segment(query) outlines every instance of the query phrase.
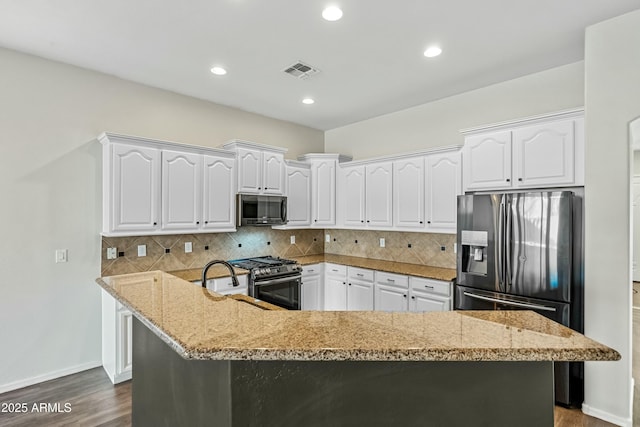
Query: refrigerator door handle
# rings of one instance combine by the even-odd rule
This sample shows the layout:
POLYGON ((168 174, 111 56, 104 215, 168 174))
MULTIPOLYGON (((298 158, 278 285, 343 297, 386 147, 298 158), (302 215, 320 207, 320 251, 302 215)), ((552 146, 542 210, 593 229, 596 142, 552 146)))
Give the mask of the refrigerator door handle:
POLYGON ((496 252, 497 267, 498 277, 498 290, 504 291, 507 289, 503 289, 504 281, 504 269, 503 265, 504 253, 504 222, 505 214, 504 195, 503 195, 500 203, 497 232, 497 238, 495 242, 496 252))
POLYGON ((534 304, 530 304, 513 301, 509 300, 505 300, 494 298, 478 295, 468 292, 464 292, 464 295, 468 297, 482 300, 492 302, 523 308, 526 308, 534 310, 538 310, 555 312, 557 308, 542 305, 534 304))
POLYGON ((512 284, 512 270, 511 266, 513 253, 511 245, 512 239, 512 204, 509 202, 507 202, 506 211, 506 216, 505 241, 506 274, 505 275, 505 287, 510 287, 512 284))

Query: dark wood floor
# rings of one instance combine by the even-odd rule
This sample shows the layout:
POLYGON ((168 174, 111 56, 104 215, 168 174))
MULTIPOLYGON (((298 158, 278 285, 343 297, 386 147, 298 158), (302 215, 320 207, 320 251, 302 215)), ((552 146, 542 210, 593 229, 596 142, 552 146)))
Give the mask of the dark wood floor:
MULTIPOLYGON (((101 367, 90 370, 0 395, 1 409, 7 409, 4 404, 27 403, 28 413, 12 413, 0 412, 0 427, 30 426, 45 426, 49 427, 78 426, 86 427, 99 426, 131 426, 131 381, 113 386, 101 367), (54 410, 57 402, 60 412, 32 412, 33 404, 48 403, 54 410), (69 411, 65 412, 65 404, 69 404, 69 411)), ((608 427, 614 425, 585 415, 581 411, 556 407, 555 416, 555 427, 608 427)))

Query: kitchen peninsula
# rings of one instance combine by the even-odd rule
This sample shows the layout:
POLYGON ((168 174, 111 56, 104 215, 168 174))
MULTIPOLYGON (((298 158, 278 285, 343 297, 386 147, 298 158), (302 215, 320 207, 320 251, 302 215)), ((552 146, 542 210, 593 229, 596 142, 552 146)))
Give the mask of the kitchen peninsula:
POLYGON ((619 360, 619 353, 534 313, 523 311, 409 313, 289 311, 277 309, 244 296, 224 297, 162 271, 98 278, 97 283, 134 313, 133 425, 209 425, 232 426, 272 425, 406 425, 490 425, 553 426, 553 361, 619 360))

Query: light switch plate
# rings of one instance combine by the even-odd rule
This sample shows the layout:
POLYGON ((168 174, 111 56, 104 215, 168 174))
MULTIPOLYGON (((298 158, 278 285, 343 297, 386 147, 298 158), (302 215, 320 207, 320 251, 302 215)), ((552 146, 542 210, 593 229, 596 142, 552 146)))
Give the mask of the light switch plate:
POLYGON ((330 241, 330 234, 325 234, 325 242, 329 243, 330 241))
POLYGON ((137 247, 138 257, 144 257, 147 255, 146 250, 146 245, 138 245, 137 247))
POLYGON ((111 248, 107 248, 107 258, 108 260, 112 260, 117 258, 117 248, 115 247, 109 247, 111 248))
POLYGON ((290 238, 290 244, 295 244, 296 242, 296 240, 295 235, 291 235, 290 238))
POLYGON ((385 238, 381 238, 380 237, 379 242, 380 247, 384 248, 386 243, 385 242, 385 238))
POLYGON ((185 242, 185 253, 191 253, 192 251, 192 242, 185 242))

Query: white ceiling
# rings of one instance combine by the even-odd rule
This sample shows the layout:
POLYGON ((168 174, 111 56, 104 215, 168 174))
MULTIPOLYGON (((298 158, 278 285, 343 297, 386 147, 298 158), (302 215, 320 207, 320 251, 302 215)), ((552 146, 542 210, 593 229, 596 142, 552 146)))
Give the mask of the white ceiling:
POLYGON ((25 52, 99 71, 137 82, 323 130, 330 129, 509 79, 584 59, 584 27, 640 7, 640 0, 416 0, 335 0, 345 13, 341 21, 329 22, 322 19, 321 12, 331 2, 314 0, 0 0, 0 46, 25 52), (299 80, 281 71, 298 59, 320 69, 321 73, 306 80, 299 80), (440 58, 426 59, 422 53, 430 44, 440 44, 444 51, 440 58), (222 65, 229 70, 226 76, 214 76, 208 70, 214 65, 222 65), (316 99, 315 105, 302 105, 301 100, 308 95, 316 99))

